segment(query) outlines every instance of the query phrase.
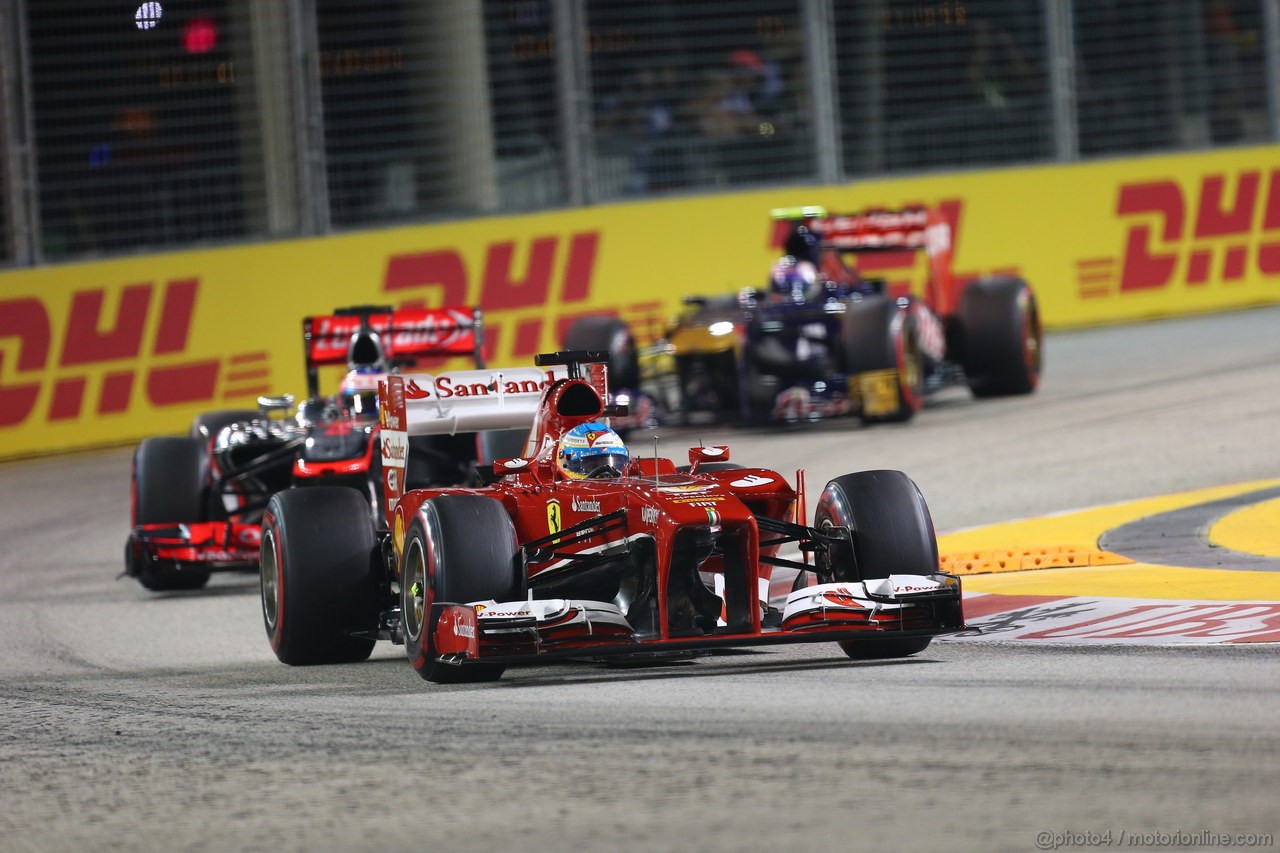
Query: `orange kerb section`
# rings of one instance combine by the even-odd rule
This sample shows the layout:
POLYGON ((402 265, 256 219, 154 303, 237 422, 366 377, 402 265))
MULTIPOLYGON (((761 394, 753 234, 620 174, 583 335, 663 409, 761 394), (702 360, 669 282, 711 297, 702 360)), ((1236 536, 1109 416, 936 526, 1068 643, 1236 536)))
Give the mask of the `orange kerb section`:
POLYGON ((1070 567, 1123 565, 1134 564, 1134 560, 1114 553, 1095 549, 1064 545, 1011 550, 992 550, 968 551, 941 555, 940 566, 942 571, 958 575, 969 575, 1070 567))

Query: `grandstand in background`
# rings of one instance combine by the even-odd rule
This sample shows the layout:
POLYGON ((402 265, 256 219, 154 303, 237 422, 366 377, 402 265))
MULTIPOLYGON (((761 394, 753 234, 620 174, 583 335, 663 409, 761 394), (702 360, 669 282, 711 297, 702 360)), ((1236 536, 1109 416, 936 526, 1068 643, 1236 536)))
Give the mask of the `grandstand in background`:
POLYGON ((1073 161, 1280 141, 1280 17, 1275 0, 717 0, 359 0, 128 0, 5 0, 0 18, 0 269, 418 223, 780 185, 839 184, 875 176, 1073 161))

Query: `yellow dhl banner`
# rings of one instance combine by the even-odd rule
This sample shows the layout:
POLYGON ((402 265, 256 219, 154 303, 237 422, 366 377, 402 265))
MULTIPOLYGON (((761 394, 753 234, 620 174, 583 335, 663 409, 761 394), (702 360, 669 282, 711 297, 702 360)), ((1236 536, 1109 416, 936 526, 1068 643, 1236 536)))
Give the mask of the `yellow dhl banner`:
MULTIPOLYGON (((300 318, 348 305, 479 305, 484 311, 487 359, 493 364, 527 364, 532 353, 556 348, 565 327, 577 317, 602 311, 620 314, 646 336, 689 294, 725 293, 763 284, 778 249, 779 232, 768 216, 770 208, 813 204, 838 212, 922 204, 941 208, 952 223, 956 275, 962 279, 995 272, 1019 273, 1032 283, 1049 329, 1225 309, 1280 301, 1280 146, 891 180, 610 205, 535 215, 487 218, 309 239, 0 272, 0 459, 136 440, 146 435, 183 432, 194 414, 214 409, 252 407, 258 393, 305 393, 300 318)), ((899 285, 923 286, 924 258, 904 252, 861 257, 864 270, 899 285)))

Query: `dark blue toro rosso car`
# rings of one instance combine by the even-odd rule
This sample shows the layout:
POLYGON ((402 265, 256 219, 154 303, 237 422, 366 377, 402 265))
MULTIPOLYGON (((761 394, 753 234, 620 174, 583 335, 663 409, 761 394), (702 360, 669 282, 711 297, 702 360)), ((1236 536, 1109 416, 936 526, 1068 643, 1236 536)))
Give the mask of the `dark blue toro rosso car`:
POLYGON ((783 256, 775 263, 765 287, 746 288, 735 294, 685 297, 685 308, 656 341, 641 348, 625 324, 613 317, 589 317, 575 323, 566 334, 565 348, 609 351, 611 384, 638 421, 720 420, 745 423, 798 422, 853 414, 868 422, 908 421, 934 392, 951 385, 967 385, 976 397, 1028 394, 1037 388, 1042 362, 1042 328, 1034 294, 1025 280, 1014 276, 992 276, 958 284, 951 274, 951 227, 940 211, 920 207, 833 216, 819 207, 774 210, 774 217, 788 225, 783 256), (858 253, 920 251, 927 255, 929 279, 923 296, 892 293, 883 279, 862 277, 853 261, 858 253))

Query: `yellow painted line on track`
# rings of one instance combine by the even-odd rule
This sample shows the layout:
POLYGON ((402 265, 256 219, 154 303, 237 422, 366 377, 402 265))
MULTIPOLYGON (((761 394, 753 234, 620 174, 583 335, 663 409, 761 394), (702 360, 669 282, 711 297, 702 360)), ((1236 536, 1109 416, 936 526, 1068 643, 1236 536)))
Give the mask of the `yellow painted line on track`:
POLYGON ((945 554, 972 550, 976 551, 1002 549, 1016 550, 1040 547, 1046 543, 1075 546, 1083 550, 1097 549, 1100 535, 1113 528, 1146 517, 1280 485, 1280 480, 1264 480, 1189 491, 1171 495, 1133 501, 957 531, 939 536, 939 552, 945 554))
MULTIPOLYGON (((1147 517, 1278 486, 1280 480, 1264 480, 1191 491, 957 531, 939 536, 939 551, 944 561, 963 567, 969 561, 963 582, 965 591, 1010 595, 1087 596, 1172 600, 1231 601, 1280 601, 1280 572, 1171 567, 1144 563, 1100 565, 1097 558, 1068 567, 1040 566, 1024 559, 993 562, 989 573, 983 573, 982 559, 993 556, 1053 552, 1088 556, 1106 554, 1098 550, 1100 536, 1112 529, 1147 517)), ((1216 524, 1208 537, 1213 543, 1233 550, 1265 556, 1280 556, 1280 498, 1231 513, 1216 524)))
POLYGON ((1269 557, 1280 557, 1280 497, 1235 511, 1223 517, 1209 529, 1208 538, 1212 544, 1245 553, 1269 557))
POLYGON ((1007 595, 1090 596, 1165 600, 1236 601, 1280 601, 1280 573, 1167 567, 1139 563, 1127 566, 1054 569, 993 575, 965 576, 962 582, 964 591, 1007 595))

